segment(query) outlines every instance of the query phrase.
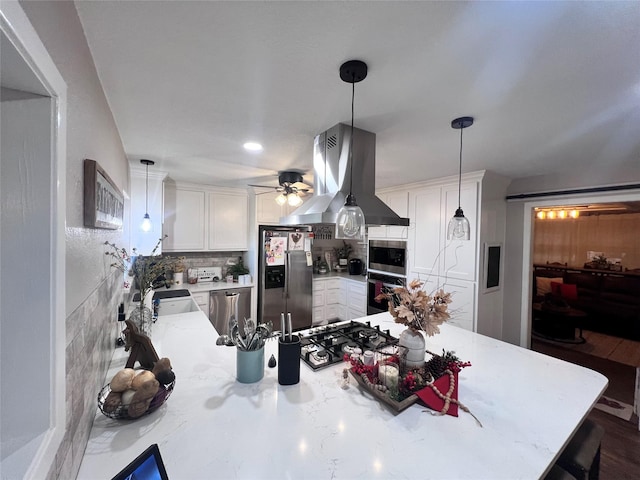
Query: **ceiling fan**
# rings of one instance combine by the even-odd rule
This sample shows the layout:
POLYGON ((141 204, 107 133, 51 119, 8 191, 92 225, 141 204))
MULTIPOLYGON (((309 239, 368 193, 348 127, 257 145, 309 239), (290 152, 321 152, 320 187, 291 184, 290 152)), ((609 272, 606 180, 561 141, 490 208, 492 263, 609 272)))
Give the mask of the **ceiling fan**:
POLYGON ((278 175, 279 186, 273 187, 275 186, 248 184, 249 186, 263 188, 274 189, 281 194, 276 198, 276 202, 281 205, 288 204, 295 207, 302 204, 302 197, 309 193, 313 193, 313 187, 303 182, 303 177, 301 173, 294 171, 281 171, 278 175))

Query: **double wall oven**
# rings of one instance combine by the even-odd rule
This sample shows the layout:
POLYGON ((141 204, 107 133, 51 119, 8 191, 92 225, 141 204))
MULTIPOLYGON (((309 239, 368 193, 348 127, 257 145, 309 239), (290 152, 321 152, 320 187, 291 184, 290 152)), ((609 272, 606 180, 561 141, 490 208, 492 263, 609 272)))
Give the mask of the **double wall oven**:
POLYGON ((407 250, 405 241, 397 241, 369 240, 368 265, 367 298, 367 314, 369 315, 388 311, 388 305, 386 300, 375 301, 375 298, 382 292, 400 285, 406 285, 407 265, 407 250))

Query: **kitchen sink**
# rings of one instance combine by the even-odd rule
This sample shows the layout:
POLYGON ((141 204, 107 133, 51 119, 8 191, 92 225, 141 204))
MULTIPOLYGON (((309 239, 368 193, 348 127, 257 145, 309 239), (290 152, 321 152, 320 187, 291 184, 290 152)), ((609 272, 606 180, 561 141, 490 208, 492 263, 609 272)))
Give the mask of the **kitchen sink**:
POLYGON ((195 300, 190 296, 185 297, 179 297, 158 299, 158 317, 169 315, 180 314, 198 311, 201 311, 195 300))
MULTIPOLYGON (((186 297, 190 296, 190 291, 186 289, 178 289, 176 290, 159 290, 154 292, 153 299, 156 300, 171 298, 175 298, 186 297)), ((136 292, 133 297, 132 302, 140 302, 140 293, 136 292)))
POLYGON ((180 289, 176 290, 167 290, 155 291, 153 298, 154 300, 159 299, 186 297, 190 296, 190 291, 186 289, 180 289))

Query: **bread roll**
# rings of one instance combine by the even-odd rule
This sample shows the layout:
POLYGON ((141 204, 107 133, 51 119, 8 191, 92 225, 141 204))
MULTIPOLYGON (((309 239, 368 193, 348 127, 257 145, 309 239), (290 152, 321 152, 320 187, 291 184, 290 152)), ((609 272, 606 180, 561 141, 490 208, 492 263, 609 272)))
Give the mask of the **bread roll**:
POLYGON ((155 380, 155 375, 150 371, 146 370, 142 370, 134 377, 131 383, 131 388, 135 390, 139 390, 142 385, 151 380, 155 380))
POLYGON ((152 400, 159 388, 159 382, 155 378, 142 384, 133 397, 128 408, 128 413, 131 418, 137 418, 147 411, 152 400))
POLYGON ((126 368, 116 373, 110 383, 110 388, 112 392, 123 392, 131 387, 132 381, 135 375, 135 370, 131 368, 126 368))
POLYGON ((119 392, 115 392, 111 391, 107 396, 104 401, 103 408, 104 412, 113 413, 121 404, 121 400, 122 394, 119 392))

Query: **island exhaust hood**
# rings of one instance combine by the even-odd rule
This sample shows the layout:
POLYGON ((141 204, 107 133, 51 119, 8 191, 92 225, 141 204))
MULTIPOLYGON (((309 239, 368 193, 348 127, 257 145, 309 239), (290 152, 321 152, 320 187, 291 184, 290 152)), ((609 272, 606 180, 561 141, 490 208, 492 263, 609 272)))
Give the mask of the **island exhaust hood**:
POLYGON ((400 217, 389 207, 375 195, 375 134, 354 127, 353 152, 353 170, 349 164, 349 148, 351 127, 344 124, 338 124, 315 137, 313 157, 314 169, 314 195, 290 215, 281 219, 280 223, 285 225, 304 224, 335 224, 338 212, 344 204, 349 191, 351 169, 354 173, 351 190, 364 214, 366 225, 384 225, 409 226, 409 219, 400 217))

